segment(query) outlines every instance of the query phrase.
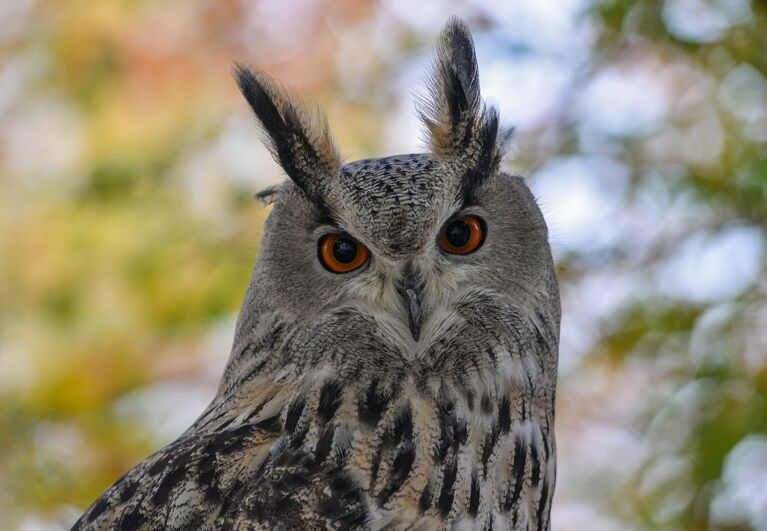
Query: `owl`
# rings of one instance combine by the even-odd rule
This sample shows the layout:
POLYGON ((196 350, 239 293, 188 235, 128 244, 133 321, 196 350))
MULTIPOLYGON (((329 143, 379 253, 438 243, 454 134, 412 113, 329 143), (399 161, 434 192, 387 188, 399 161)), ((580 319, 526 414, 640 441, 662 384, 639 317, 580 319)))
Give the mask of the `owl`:
POLYGON ((554 412, 560 313, 558 287, 544 219, 524 180, 499 169, 512 132, 499 126, 498 111, 481 99, 477 62, 472 38, 464 22, 451 18, 441 33, 426 95, 419 105, 429 144, 428 152, 343 163, 325 120, 266 75, 241 64, 234 67, 237 84, 255 114, 271 152, 290 179, 259 194, 272 205, 258 259, 238 318, 231 354, 215 398, 197 420, 177 440, 133 468, 96 500, 73 527, 78 530, 123 529, 474 529, 479 530, 548 529, 555 478, 554 412))

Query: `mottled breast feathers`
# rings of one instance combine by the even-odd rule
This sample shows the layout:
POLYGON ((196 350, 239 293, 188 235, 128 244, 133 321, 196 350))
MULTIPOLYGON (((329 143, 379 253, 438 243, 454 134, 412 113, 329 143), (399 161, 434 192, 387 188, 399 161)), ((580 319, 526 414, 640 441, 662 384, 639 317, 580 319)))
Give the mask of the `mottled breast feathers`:
MULTIPOLYGON (((217 398, 202 417, 179 440, 154 455, 121 479, 85 514, 77 529, 402 529, 409 528, 438 529, 460 524, 470 529, 547 529, 554 476, 552 420, 544 411, 542 392, 529 383, 511 389, 504 381, 503 366, 520 364, 519 352, 495 348, 470 364, 484 368, 479 372, 468 370, 466 379, 443 380, 418 360, 387 378, 353 362, 337 368, 324 367, 299 382, 281 383, 272 378, 256 377, 239 385, 237 392, 217 398)), ((523 341, 544 345, 547 339, 534 333, 523 341)), ((535 325, 518 324, 519 329, 537 330, 535 325)), ((282 339, 290 336, 288 325, 282 339)))

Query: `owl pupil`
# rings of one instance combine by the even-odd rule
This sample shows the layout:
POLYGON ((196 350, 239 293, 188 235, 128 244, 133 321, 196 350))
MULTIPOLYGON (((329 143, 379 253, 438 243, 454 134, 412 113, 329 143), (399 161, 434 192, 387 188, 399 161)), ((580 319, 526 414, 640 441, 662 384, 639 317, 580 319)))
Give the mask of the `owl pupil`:
POLYGON ((357 247, 355 243, 349 239, 345 238, 340 238, 333 244, 333 257, 341 263, 348 263, 355 259, 357 252, 357 247))
POLYGON ((448 242, 455 247, 461 247, 467 244, 471 237, 471 229, 465 221, 461 220, 456 220, 449 224, 446 229, 445 235, 448 242))

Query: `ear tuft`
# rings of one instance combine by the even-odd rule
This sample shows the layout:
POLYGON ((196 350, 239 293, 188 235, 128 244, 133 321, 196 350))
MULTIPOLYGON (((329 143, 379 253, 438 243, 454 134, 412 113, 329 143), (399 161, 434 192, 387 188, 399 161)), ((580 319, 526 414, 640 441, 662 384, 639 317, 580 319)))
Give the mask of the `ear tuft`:
POLYGON ((481 97, 477 61, 472 36, 465 22, 452 16, 440 34, 436 56, 428 81, 428 94, 419 100, 419 113, 426 127, 432 151, 436 157, 462 160, 468 164, 467 172, 474 176, 471 183, 463 183, 463 187, 476 185, 497 167, 511 137, 512 130, 500 130, 497 109, 484 103, 481 97))
POLYGON ((442 31, 439 40, 429 87, 430 98, 422 111, 422 116, 432 136, 432 142, 437 150, 450 147, 452 126, 462 124, 481 113, 481 101, 478 69, 472 37, 465 22, 453 16, 442 31))
POLYGON ((326 120, 320 111, 310 112, 300 100, 291 94, 270 77, 245 65, 236 63, 234 67, 234 75, 240 90, 249 104, 260 124, 265 137, 265 143, 275 159, 282 167, 290 178, 314 201, 323 203, 323 195, 329 180, 335 178, 342 164, 341 158, 330 133, 326 120))

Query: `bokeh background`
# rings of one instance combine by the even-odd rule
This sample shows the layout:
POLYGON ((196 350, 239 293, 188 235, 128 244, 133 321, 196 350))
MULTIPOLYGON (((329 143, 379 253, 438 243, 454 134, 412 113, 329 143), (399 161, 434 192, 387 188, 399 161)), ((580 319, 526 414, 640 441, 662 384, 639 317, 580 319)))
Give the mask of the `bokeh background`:
POLYGON ((510 171, 527 176, 549 222, 561 282, 564 308, 557 429, 560 465, 554 507, 554 530, 767 530, 767 5, 755 0, 508 0, 495 2, 275 0, 9 0, 0 7, 0 528, 33 530, 65 528, 109 484, 144 456, 177 437, 211 399, 228 354, 235 318, 257 252, 266 210, 252 199, 253 193, 284 178, 260 143, 255 125, 230 76, 232 60, 245 60, 264 69, 322 106, 348 159, 423 149, 413 103, 438 32, 450 13, 465 17, 475 33, 484 95, 500 107, 503 120, 517 127, 516 151, 505 164, 510 171))

